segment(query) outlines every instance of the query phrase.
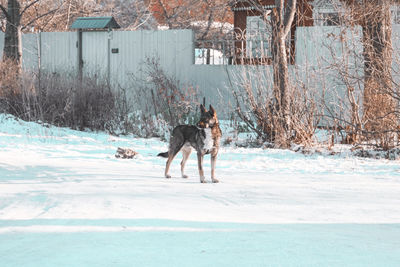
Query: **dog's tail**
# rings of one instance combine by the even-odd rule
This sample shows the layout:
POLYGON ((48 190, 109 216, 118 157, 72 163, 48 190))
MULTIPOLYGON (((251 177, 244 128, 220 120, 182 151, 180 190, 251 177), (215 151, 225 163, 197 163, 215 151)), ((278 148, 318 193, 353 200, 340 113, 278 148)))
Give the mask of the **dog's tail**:
POLYGON ((160 153, 156 156, 165 157, 163 158, 168 158, 168 152, 162 152, 164 153, 160 153))

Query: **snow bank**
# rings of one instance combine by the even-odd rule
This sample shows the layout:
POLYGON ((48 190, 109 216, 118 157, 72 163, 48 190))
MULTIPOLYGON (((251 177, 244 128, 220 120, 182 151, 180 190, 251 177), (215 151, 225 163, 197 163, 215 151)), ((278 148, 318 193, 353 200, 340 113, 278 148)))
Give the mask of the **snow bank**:
MULTIPOLYGON (((380 160, 338 156, 304 155, 291 151, 271 149, 222 147, 217 164, 217 177, 222 183, 200 185, 198 177, 196 156, 192 154, 186 166, 189 179, 180 178, 180 155, 173 163, 171 169, 172 179, 163 178, 165 159, 156 157, 157 153, 165 151, 168 145, 156 139, 142 139, 131 136, 116 137, 103 133, 90 133, 20 121, 8 116, 0 115, 0 220, 61 219, 162 219, 211 222, 263 223, 400 223, 400 174, 398 161, 380 160), (140 153, 132 160, 115 159, 114 155, 117 147, 131 148, 140 153)), ((209 177, 210 164, 207 157, 205 163, 206 177, 209 177)))

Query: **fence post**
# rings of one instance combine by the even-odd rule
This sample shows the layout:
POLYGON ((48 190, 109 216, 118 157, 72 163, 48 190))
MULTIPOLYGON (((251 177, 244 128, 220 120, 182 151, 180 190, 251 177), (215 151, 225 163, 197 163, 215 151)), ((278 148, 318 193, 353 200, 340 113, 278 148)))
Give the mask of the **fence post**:
MULTIPOLYGON (((37 36, 37 46, 38 62, 38 86, 40 92, 41 86, 41 63, 42 45, 41 30, 39 29, 37 36)), ((40 94, 39 95, 40 97, 40 94)))
POLYGON ((108 28, 107 41, 107 84, 110 89, 110 84, 111 66, 111 57, 110 59, 111 41, 112 33, 111 28, 108 28))
POLYGON ((83 57, 82 52, 83 54, 82 43, 82 29, 79 29, 77 33, 78 35, 77 47, 78 49, 78 79, 81 83, 82 80, 83 74, 83 57))

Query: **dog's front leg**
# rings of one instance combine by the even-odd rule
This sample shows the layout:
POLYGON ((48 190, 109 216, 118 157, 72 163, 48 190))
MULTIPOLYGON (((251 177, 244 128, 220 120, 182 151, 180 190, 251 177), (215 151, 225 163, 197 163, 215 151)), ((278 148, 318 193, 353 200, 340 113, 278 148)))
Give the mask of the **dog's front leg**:
POLYGON ((204 153, 203 153, 199 151, 197 152, 198 164, 198 168, 200 177, 200 181, 201 183, 205 183, 205 180, 203 168, 203 161, 204 153))
POLYGON ((219 181, 219 180, 215 178, 215 169, 216 165, 217 153, 211 153, 211 178, 213 183, 218 183, 219 181))

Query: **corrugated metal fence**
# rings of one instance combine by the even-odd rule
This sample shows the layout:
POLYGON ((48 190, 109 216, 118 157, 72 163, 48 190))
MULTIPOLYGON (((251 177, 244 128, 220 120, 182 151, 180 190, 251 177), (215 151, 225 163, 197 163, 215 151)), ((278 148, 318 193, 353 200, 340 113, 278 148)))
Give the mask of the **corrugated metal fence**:
MULTIPOLYGON (((192 30, 169 30, 167 31, 122 31, 102 32, 83 32, 82 41, 83 73, 93 76, 104 77, 110 76, 110 83, 121 85, 128 89, 131 93, 135 93, 135 88, 130 83, 133 77, 139 77, 146 81, 143 70, 147 58, 158 58, 161 66, 164 70, 178 79, 183 84, 191 85, 199 90, 199 103, 204 96, 208 102, 215 105, 222 104, 227 117, 233 109, 229 106, 234 102, 231 92, 231 88, 236 86, 236 81, 249 69, 266 73, 270 73, 270 66, 201 65, 194 65, 194 36, 192 30)), ((301 79, 310 86, 317 87, 327 82, 317 78, 335 77, 334 73, 326 68, 332 61, 332 54, 340 58, 343 48, 343 41, 328 36, 343 34, 343 29, 336 27, 299 27, 296 32, 296 67, 291 67, 292 73, 297 72, 296 79, 301 79), (315 75, 316 68, 320 73, 315 75), (310 74, 314 70, 314 77, 310 74)), ((40 56, 41 69, 53 73, 66 73, 77 74, 78 68, 78 50, 77 46, 78 32, 45 32, 38 34, 23 34, 23 65, 25 69, 37 70, 40 56)), ((362 52, 361 39, 361 31, 353 31, 347 38, 348 42, 358 42, 356 49, 362 52)), ((399 25, 394 25, 393 32, 394 47, 398 46, 400 29, 399 25)), ((265 75, 264 79, 266 84, 271 84, 271 75, 265 75)), ((340 81, 331 78, 331 82, 340 88, 340 81)), ((2 55, 3 41, 0 41, 0 55, 2 55)), ((354 64, 355 60, 350 58, 348 64, 354 64)), ((4 34, 0 32, 0 40, 4 40, 4 34)))

